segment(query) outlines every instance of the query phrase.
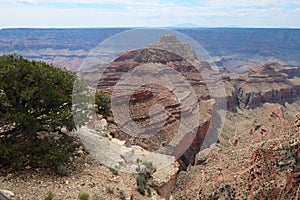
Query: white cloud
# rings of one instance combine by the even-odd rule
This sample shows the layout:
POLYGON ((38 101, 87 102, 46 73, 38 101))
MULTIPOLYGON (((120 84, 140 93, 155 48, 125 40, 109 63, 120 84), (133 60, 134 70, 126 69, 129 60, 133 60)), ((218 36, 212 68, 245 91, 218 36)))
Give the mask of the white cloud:
POLYGON ((31 4, 35 4, 38 3, 34 0, 18 0, 17 3, 31 4))
POLYGON ((208 1, 207 6, 218 7, 233 7, 237 6, 244 7, 260 7, 258 6, 265 7, 273 7, 287 5, 291 4, 296 5, 300 5, 300 1, 298 0, 250 0, 252 1, 246 0, 238 0, 240 1, 232 0, 210 0, 212 1, 208 1))
POLYGON ((182 23, 193 23, 202 26, 227 26, 225 25, 252 26, 279 27, 283 26, 300 27, 300 20, 294 20, 300 18, 300 0, 254 0, 250 1, 246 0, 213 0, 209 1, 189 0, 188 1, 170 0, 139 0, 85 0, 18 0, 19 3, 25 3, 30 4, 37 3, 37 6, 31 6, 13 5, 9 0, 0 0, 0 3, 3 2, 0 14, 0 27, 16 26, 39 27, 37 26, 49 27, 62 26, 69 27, 87 27, 91 26, 95 27, 108 26, 167 26, 182 23), (286 5, 290 9, 285 9, 286 5), (13 14, 18 12, 18 15, 13 14))

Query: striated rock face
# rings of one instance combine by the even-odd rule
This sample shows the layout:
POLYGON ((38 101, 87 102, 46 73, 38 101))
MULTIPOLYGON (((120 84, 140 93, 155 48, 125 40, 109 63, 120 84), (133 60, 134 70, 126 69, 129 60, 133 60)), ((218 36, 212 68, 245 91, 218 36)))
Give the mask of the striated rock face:
POLYGON ((300 81, 296 78, 298 69, 284 69, 284 67, 277 63, 268 63, 262 66, 256 66, 250 69, 248 73, 240 76, 239 78, 230 80, 226 80, 228 93, 227 100, 227 105, 230 110, 234 110, 238 107, 243 108, 248 108, 252 109, 263 104, 267 102, 272 103, 277 103, 292 102, 300 97, 300 81), (293 77, 295 79, 289 79, 289 77, 293 77))
MULTIPOLYGON (((149 45, 149 48, 132 50, 128 52, 122 53, 110 64, 104 72, 97 88, 112 93, 116 88, 116 84, 124 88, 133 87, 135 90, 131 95, 129 90, 123 89, 114 96, 115 103, 121 105, 126 104, 126 96, 130 95, 129 107, 130 109, 130 117, 128 117, 122 112, 118 112, 125 121, 124 126, 133 121, 143 128, 151 123, 150 109, 155 105, 160 105, 164 111, 158 111, 152 114, 156 120, 152 130, 148 130, 150 134, 156 132, 153 130, 163 124, 162 128, 157 133, 146 138, 136 137, 124 132, 118 127, 109 130, 113 136, 127 142, 127 146, 136 144, 150 151, 162 151, 167 154, 174 152, 175 157, 185 151, 189 140, 194 137, 192 144, 182 158, 186 165, 193 164, 195 155, 200 149, 201 145, 208 130, 212 107, 211 98, 207 87, 203 79, 195 66, 205 69, 209 69, 209 64, 198 59, 192 48, 186 43, 178 41, 175 36, 167 35, 161 38, 159 42, 149 45), (183 118, 188 121, 198 120, 199 126, 194 128, 191 134, 183 135, 181 140, 177 141, 179 145, 173 144, 169 145, 176 136, 182 134, 179 130, 180 126, 180 122, 183 118), (148 79, 154 82, 159 79, 161 75, 172 77, 174 71, 182 76, 186 82, 179 80, 170 80, 175 83, 170 86, 166 86, 159 82, 148 84, 148 79), (122 78, 134 70, 138 74, 145 79, 145 83, 141 86, 137 77, 131 77, 130 84, 121 82, 122 78), (194 119, 194 113, 197 106, 201 108, 201 117, 198 119, 194 119), (194 92, 180 89, 181 88, 186 88, 186 84, 190 85, 194 92), (195 101, 190 100, 194 94, 195 101), (181 55, 189 55, 184 59, 181 55), (158 116, 166 116, 161 118, 158 116)), ((192 128, 190 127, 183 127, 183 132, 192 128)))
POLYGON ((288 75, 288 78, 291 78, 300 77, 300 68, 292 67, 287 67, 283 69, 278 70, 280 71, 278 72, 283 73, 288 75))

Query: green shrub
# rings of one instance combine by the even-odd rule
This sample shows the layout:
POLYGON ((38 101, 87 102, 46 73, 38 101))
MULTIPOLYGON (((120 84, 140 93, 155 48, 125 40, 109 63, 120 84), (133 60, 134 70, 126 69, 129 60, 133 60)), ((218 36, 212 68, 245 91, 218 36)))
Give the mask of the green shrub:
POLYGON ((111 102, 109 94, 105 92, 101 91, 96 91, 95 96, 95 104, 97 105, 95 109, 98 114, 108 115, 110 114, 111 102))
POLYGON ((100 196, 96 195, 94 197, 93 195, 93 200, 104 200, 104 198, 100 196))
POLYGON ((152 197, 152 192, 150 187, 147 187, 147 193, 148 197, 152 197))
POLYGON ((146 181, 145 176, 142 174, 138 174, 136 178, 137 188, 138 192, 143 195, 145 195, 146 181))
POLYGON ((47 192, 45 199, 46 200, 52 200, 54 197, 55 196, 53 192, 49 191, 50 192, 47 192))
POLYGON ((27 140, 22 137, 12 139, 0 138, 0 159, 2 164, 0 164, 1 168, 6 171, 10 172, 24 169, 27 165, 35 168, 51 168, 55 171, 61 176, 61 166, 65 166, 69 164, 71 160, 76 154, 79 144, 75 142, 75 138, 68 136, 63 136, 58 139, 51 138, 37 139, 33 141, 27 140), (32 143, 29 145, 28 143, 32 143))
POLYGON ((136 178, 137 186, 137 190, 141 193, 139 194, 145 195, 145 190, 146 188, 149 196, 153 194, 151 194, 151 189, 147 187, 147 181, 151 178, 153 173, 156 171, 156 167, 154 166, 152 162, 148 161, 143 161, 137 160, 138 166, 136 169, 136 170, 138 173, 138 174, 136 178), (150 194, 149 192, 150 190, 150 194))
POLYGON ((118 170, 113 168, 109 168, 110 171, 115 175, 119 175, 119 174, 118 170))
POLYGON ((36 143, 33 144, 33 150, 32 154, 34 154, 32 159, 38 167, 52 167, 56 168, 57 166, 67 164, 70 160, 71 157, 75 156, 75 154, 77 150, 80 145, 74 141, 74 138, 65 135, 58 139, 51 138, 39 139, 38 139, 36 143))
POLYGON ((69 175, 69 171, 67 167, 63 165, 59 165, 56 170, 56 173, 60 176, 68 176, 69 175))
POLYGON ((25 168, 25 165, 27 160, 25 156, 26 156, 22 150, 17 144, 18 144, 18 140, 15 138, 11 139, 7 139, 5 136, 4 138, 0 138, 0 161, 1 159, 0 169, 3 169, 8 173, 25 168))
POLYGON ((80 193, 78 196, 79 199, 82 200, 89 200, 89 194, 87 193, 80 193))

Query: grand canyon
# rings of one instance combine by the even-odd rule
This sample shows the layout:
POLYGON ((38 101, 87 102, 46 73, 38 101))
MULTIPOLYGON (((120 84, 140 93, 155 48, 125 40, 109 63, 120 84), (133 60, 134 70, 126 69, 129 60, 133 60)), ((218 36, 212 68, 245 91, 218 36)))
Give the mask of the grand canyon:
POLYGON ((119 106, 125 104, 126 96, 130 95, 130 120, 124 112, 118 113, 122 123, 113 115, 97 115, 85 126, 74 133, 81 143, 80 154, 68 177, 55 177, 43 170, 29 167, 23 171, 1 175, 0 182, 0 192, 16 199, 42 199, 48 190, 53 190, 57 195, 56 199, 77 199, 78 192, 85 191, 106 199, 143 199, 300 199, 300 38, 300 29, 196 28, 175 29, 180 33, 192 38, 206 50, 209 56, 201 59, 190 44, 182 41, 172 33, 160 36, 158 40, 141 49, 131 49, 118 54, 107 63, 100 63, 88 68, 82 68, 82 64, 88 59, 92 50, 112 36, 133 29, 125 28, 93 29, 0 29, 0 50, 2 55, 15 53, 31 60, 44 61, 68 69, 83 78, 93 90, 103 91, 111 96, 119 106), (172 90, 157 83, 147 84, 140 87, 137 79, 131 79, 131 83, 136 89, 132 94, 125 90, 127 85, 118 85, 122 77, 139 66, 145 66, 139 73, 154 77, 159 73, 167 76, 169 72, 158 66, 165 66, 180 73, 191 87, 192 92, 179 90, 181 97, 177 98, 175 90, 185 84, 179 79, 172 90), (161 167, 156 167, 148 183, 152 195, 144 196, 136 190, 135 174, 122 171, 124 165, 135 165, 136 159, 154 152, 153 164, 158 165, 167 161, 168 165, 161 167), (124 131, 123 127, 132 121, 142 127, 149 125, 151 117, 160 116, 160 112, 149 113, 152 106, 158 104, 163 107, 165 115, 164 121, 157 117, 157 124, 164 124, 157 134, 147 137, 138 137, 124 131), (111 143, 114 148, 119 148, 124 154, 108 154, 105 145, 111 143), (189 121, 197 120, 197 126, 180 129, 182 119, 189 121), (111 163, 108 167, 100 154, 110 156, 111 163), (195 119, 194 113, 196 108, 200 111, 201 117, 195 119), (125 87, 118 93, 114 93, 115 87, 125 87), (180 135, 193 129, 191 136, 180 135), (118 176, 112 172, 111 168, 119 170, 118 176), (177 143, 171 142, 179 135, 177 143), (173 155, 175 159, 167 160, 173 155))

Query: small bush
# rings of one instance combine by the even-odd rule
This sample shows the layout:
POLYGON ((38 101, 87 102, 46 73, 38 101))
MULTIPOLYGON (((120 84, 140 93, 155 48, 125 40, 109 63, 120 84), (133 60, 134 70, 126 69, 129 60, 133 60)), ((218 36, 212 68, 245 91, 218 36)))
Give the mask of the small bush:
POLYGON ((79 199, 82 200, 89 200, 89 194, 87 193, 80 193, 78 196, 79 199))
POLYGON ((93 200, 104 200, 104 198, 100 196, 96 195, 94 197, 93 195, 93 200))
POLYGON ((148 179, 151 178, 152 174, 156 171, 156 167, 154 166, 152 162, 148 161, 139 161, 138 159, 137 163, 138 161, 138 168, 137 166, 136 170, 139 174, 143 174, 147 180, 148 179))
POLYGON ((106 187, 106 189, 107 193, 112 194, 114 194, 114 189, 110 187, 106 187))
POLYGON ((142 174, 138 174, 136 178, 137 185, 137 189, 140 194, 145 195, 146 181, 145 176, 142 174))
POLYGON ((97 105, 95 109, 98 114, 108 115, 110 114, 111 102, 109 94, 105 92, 101 91, 96 91, 95 98, 95 104, 97 105))
POLYGON ((56 173, 60 176, 68 176, 69 175, 69 171, 67 167, 63 165, 59 165, 56 170, 56 173))
POLYGON ((119 175, 119 174, 118 170, 113 168, 109 168, 111 172, 115 175, 119 175))
POLYGON ((139 194, 145 195, 145 189, 147 189, 148 195, 148 196, 152 196, 151 189, 147 187, 147 181, 151 178, 153 173, 156 171, 156 167, 154 166, 152 162, 148 161, 143 161, 137 160, 138 166, 136 169, 136 170, 138 173, 137 177, 136 178, 137 186, 137 190, 141 193, 139 194))
POLYGON ((119 190, 120 200, 125 200, 126 198, 123 190, 121 189, 119 190))
POLYGON ((53 192, 49 191, 46 195, 45 200, 52 200, 54 197, 55 196, 53 192))
POLYGON ((147 187, 147 193, 148 197, 152 197, 152 192, 150 187, 147 187))

